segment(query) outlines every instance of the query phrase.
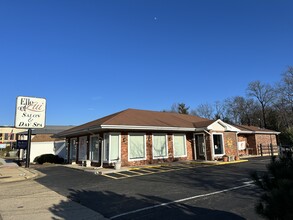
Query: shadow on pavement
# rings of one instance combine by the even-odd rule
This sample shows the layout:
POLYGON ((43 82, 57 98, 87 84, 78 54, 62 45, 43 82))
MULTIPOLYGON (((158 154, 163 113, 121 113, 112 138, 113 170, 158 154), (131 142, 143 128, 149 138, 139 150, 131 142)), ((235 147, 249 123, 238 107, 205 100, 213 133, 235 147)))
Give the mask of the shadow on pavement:
MULTIPOLYGON (((139 197, 129 197, 131 196, 117 194, 109 191, 100 192, 81 190, 71 190, 68 198, 73 201, 102 214, 107 218, 114 219, 190 219, 227 219, 242 220, 244 218, 236 214, 224 211, 195 207, 181 203, 173 203, 169 200, 154 196, 139 195, 139 197), (159 206, 163 203, 167 203, 167 205, 159 206), (156 205, 160 205, 157 207, 152 207, 156 205), (131 213, 128 212, 136 211, 137 212, 131 213), (126 215, 120 215, 124 213, 126 215)), ((50 208, 51 213, 63 219, 62 211, 67 207, 69 202, 61 201, 60 203, 50 208)))

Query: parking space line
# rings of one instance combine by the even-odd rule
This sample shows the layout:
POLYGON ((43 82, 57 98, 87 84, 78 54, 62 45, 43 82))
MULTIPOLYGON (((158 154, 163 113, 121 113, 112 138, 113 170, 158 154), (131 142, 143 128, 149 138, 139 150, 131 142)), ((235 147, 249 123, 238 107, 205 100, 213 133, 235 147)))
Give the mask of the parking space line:
POLYGON ((205 194, 198 195, 181 199, 175 200, 170 202, 164 203, 159 204, 143 208, 127 212, 110 217, 109 219, 115 219, 124 216, 140 212, 153 209, 155 208, 167 206, 172 204, 179 203, 195 199, 205 197, 212 196, 218 194, 227 192, 243 188, 253 186, 252 181, 248 181, 250 182, 244 182, 243 185, 241 185, 229 188, 222 190, 209 193, 205 194))
POLYGON ((152 166, 140 168, 133 168, 127 171, 128 172, 134 173, 134 175, 130 174, 126 174, 125 171, 109 174, 102 174, 106 177, 109 177, 113 179, 123 179, 128 178, 141 176, 153 174, 158 173, 163 173, 168 172, 194 168, 196 166, 188 165, 181 165, 177 166, 152 166))
POLYGON ((123 177, 117 177, 116 175, 116 177, 109 174, 103 174, 103 176, 114 179, 118 180, 116 179, 120 179, 127 178, 125 176, 119 175, 123 177))

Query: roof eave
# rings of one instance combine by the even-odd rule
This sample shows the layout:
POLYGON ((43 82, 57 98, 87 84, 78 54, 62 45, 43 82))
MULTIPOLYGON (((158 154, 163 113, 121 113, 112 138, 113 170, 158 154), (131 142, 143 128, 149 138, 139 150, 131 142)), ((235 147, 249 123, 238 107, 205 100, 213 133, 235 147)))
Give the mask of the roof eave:
POLYGON ((95 131, 99 131, 101 130, 101 126, 96 126, 98 127, 94 127, 83 129, 71 131, 67 131, 66 133, 66 131, 59 134, 56 134, 57 137, 65 137, 77 134, 82 134, 87 133, 91 134, 95 131))
POLYGON ((116 129, 123 130, 149 130, 166 131, 195 131, 195 128, 181 127, 173 127, 155 126, 144 126, 126 125, 101 125, 101 128, 104 129, 113 129, 118 130, 116 129))
POLYGON ((273 132, 265 131, 241 131, 237 133, 242 134, 273 134, 278 135, 282 132, 275 132, 271 131, 273 132))

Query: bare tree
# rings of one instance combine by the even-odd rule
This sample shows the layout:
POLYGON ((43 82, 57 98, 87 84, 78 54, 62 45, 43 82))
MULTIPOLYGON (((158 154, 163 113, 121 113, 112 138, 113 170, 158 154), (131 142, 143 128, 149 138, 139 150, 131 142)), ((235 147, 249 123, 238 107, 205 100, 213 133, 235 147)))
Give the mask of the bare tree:
POLYGON ((225 109, 226 111, 224 103, 220 102, 221 101, 216 101, 214 107, 215 105, 215 112, 214 119, 222 119, 222 121, 225 117, 225 109))
POLYGON ((234 96, 236 97, 232 97, 225 100, 226 115, 225 117, 230 121, 236 124, 255 125, 259 126, 259 121, 256 119, 260 117, 258 116, 257 115, 258 109, 257 105, 253 99, 249 99, 241 96, 234 96))
POLYGON ((212 119, 213 119, 213 114, 214 116, 213 112, 214 112, 213 106, 207 103, 205 104, 201 104, 195 109, 191 111, 191 114, 194 115, 205 118, 212 119))
POLYGON ((261 84, 261 82, 259 81, 254 81, 250 83, 249 84, 247 89, 248 95, 248 96, 253 97, 257 99, 261 106, 262 114, 262 119, 264 127, 267 127, 266 117, 267 109, 272 103, 273 99, 274 99, 275 95, 274 89, 268 84, 261 84))

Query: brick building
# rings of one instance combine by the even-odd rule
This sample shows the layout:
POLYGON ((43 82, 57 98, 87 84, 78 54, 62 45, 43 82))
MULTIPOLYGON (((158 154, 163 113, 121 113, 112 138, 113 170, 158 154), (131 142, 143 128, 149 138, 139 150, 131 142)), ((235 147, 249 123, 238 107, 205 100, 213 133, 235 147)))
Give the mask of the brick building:
POLYGON ((240 148, 239 154, 242 155, 248 154, 255 155, 260 155, 261 153, 266 154, 271 154, 271 150, 275 151, 274 152, 274 153, 278 153, 278 149, 277 136, 281 133, 271 130, 257 127, 253 126, 238 125, 234 127, 236 127, 240 130, 238 134, 238 145, 241 145, 240 148))
POLYGON ((132 109, 128 109, 64 131, 57 135, 66 139, 69 162, 75 162, 80 163, 86 160, 91 161, 91 165, 97 166, 106 165, 110 165, 119 161, 125 166, 157 163, 167 161, 190 160, 210 160, 221 159, 223 155, 227 154, 232 157, 238 156, 237 140, 238 142, 237 133, 241 130, 233 126, 228 124, 220 120, 210 120, 194 116, 175 113, 149 111, 132 109))

